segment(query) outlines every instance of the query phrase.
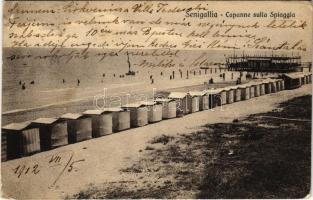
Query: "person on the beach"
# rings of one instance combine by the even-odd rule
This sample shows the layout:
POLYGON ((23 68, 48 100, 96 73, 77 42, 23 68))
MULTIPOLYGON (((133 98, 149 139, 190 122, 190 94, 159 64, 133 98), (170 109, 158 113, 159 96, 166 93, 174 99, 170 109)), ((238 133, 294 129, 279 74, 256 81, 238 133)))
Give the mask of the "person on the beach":
POLYGON ((80 84, 80 80, 78 78, 77 80, 77 86, 81 85, 80 84))
POLYGON ((22 86, 22 90, 25 90, 26 88, 25 83, 23 83, 22 86))
POLYGON ((241 84, 241 77, 238 77, 236 82, 236 86, 237 85, 241 84))

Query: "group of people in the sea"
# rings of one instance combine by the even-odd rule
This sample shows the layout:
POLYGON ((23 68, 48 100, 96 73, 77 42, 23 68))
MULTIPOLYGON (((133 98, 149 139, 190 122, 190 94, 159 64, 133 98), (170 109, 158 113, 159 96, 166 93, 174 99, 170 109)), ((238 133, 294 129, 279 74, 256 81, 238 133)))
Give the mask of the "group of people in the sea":
MULTIPOLYGON (((24 90, 26 89, 26 82, 22 82, 20 79, 19 84, 20 86, 21 84, 21 89, 24 90)), ((35 81, 33 80, 32 81, 31 80, 29 84, 31 85, 34 85, 35 83, 35 81)))

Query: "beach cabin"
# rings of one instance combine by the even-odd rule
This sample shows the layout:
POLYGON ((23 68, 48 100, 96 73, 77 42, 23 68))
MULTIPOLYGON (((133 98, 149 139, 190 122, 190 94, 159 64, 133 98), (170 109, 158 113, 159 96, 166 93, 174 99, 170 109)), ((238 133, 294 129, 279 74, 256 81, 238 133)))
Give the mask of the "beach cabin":
POLYGON ((241 85, 238 86, 238 87, 241 91, 241 100, 246 100, 250 99, 250 89, 249 85, 245 84, 241 85))
POLYGON ((227 104, 230 104, 234 102, 235 98, 235 93, 236 89, 234 87, 230 86, 224 89, 227 89, 226 94, 226 100, 227 104))
POLYGON ((76 113, 68 113, 63 115, 59 118, 66 120, 67 122, 68 137, 68 141, 70 144, 87 140, 92 138, 92 122, 91 117, 86 116, 82 114, 76 113))
POLYGON ((24 156, 33 154, 40 151, 40 140, 39 129, 35 127, 32 126, 30 121, 26 122, 18 123, 14 123, 7 125, 2 128, 2 132, 6 133, 7 139, 7 159, 11 159, 18 158, 24 156))
POLYGON ((176 113, 178 117, 180 117, 191 112, 190 110, 191 104, 191 97, 188 93, 182 92, 171 92, 168 97, 170 99, 174 99, 176 102, 176 113))
POLYGON ((163 104, 162 105, 162 119, 168 119, 175 118, 176 116, 176 101, 174 99, 162 98, 159 98, 155 99, 155 102, 163 104))
POLYGON ((277 79, 276 82, 277 92, 281 91, 281 79, 277 79))
POLYGON ((303 77, 305 77, 304 73, 302 77, 301 75, 301 85, 304 85, 305 83, 305 78, 303 77))
POLYGON ((259 97, 260 95, 260 83, 258 82, 253 83, 255 84, 254 87, 255 85, 255 89, 254 93, 255 97, 259 97))
POLYGON ((198 95, 200 94, 193 93, 189 94, 191 93, 188 94, 191 96, 191 105, 190 112, 192 113, 197 112, 201 109, 199 108, 200 106, 200 97, 198 95))
POLYGON ((305 84, 307 84, 311 83, 311 79, 312 75, 310 72, 306 72, 308 73, 305 73, 305 84))
POLYGON ((43 151, 48 150, 62 146, 66 145, 68 144, 68 140, 67 123, 66 121, 59 118, 39 118, 31 122, 35 125, 33 126, 39 128, 41 150, 43 151))
POLYGON ((250 98, 254 98, 255 96, 255 84, 254 83, 250 83, 246 85, 250 88, 250 98))
POLYGON ((126 109, 130 111, 130 123, 131 127, 140 127, 144 126, 148 124, 148 111, 146 106, 140 103, 135 103, 131 104, 127 104, 122 106, 122 108, 126 109))
POLYGON ((259 86, 260 90, 260 96, 265 95, 265 84, 262 80, 259 84, 260 88, 259 86))
POLYGON ((204 96, 206 96, 206 94, 204 92, 200 91, 191 91, 187 93, 191 96, 191 113, 200 111, 200 106, 202 111, 203 109, 204 96))
POLYGON ((200 97, 199 106, 200 111, 201 111, 210 109, 209 108, 209 97, 206 90, 202 91, 201 90, 202 96, 202 100, 200 97))
POLYGON ((92 122, 92 137, 94 138, 99 137, 113 133, 113 127, 112 112, 104 108, 105 109, 93 110, 87 110, 83 112, 83 114, 91 118, 92 122))
POLYGON ((218 106, 221 106, 221 95, 220 97, 221 90, 219 89, 215 89, 211 88, 213 89, 209 89, 205 91, 207 96, 208 96, 209 104, 209 109, 212 109, 218 106))
MULTIPOLYGON (((198 109, 199 107, 198 111, 201 111, 209 109, 209 98, 206 92, 207 91, 190 91, 189 93, 192 98, 193 96, 193 101, 195 100, 194 97, 198 97, 198 109)), ((196 106, 196 102, 193 102, 194 106, 196 106)))
POLYGON ((112 113, 112 128, 113 132, 117 132, 125 130, 130 128, 130 111, 123 109, 119 107, 109 107, 111 108, 106 108, 106 110, 112 113))
POLYGON ((162 112, 163 108, 162 107, 162 103, 157 102, 152 100, 153 101, 142 101, 141 104, 145 105, 147 109, 148 113, 148 122, 151 123, 158 122, 162 120, 162 112))
POLYGON ((271 92, 274 93, 278 92, 277 91, 277 87, 276 80, 274 79, 270 79, 271 92))
POLYGON ((280 79, 281 85, 281 90, 285 90, 285 83, 283 79, 280 79))
POLYGON ((269 80, 264 80, 265 90, 265 94, 268 94, 272 92, 271 81, 269 80))
POLYGON ((235 85, 237 86, 232 86, 232 87, 234 91, 234 102, 242 101, 241 100, 241 88, 240 90, 239 86, 235 85))
POLYGON ((309 74, 307 72, 305 75, 305 84, 308 84, 309 82, 309 74))
POLYGON ((220 94, 219 92, 220 96, 221 105, 223 105, 227 104, 227 93, 229 89, 227 88, 220 88, 220 94))
POLYGON ((2 131, 1 138, 1 161, 3 162, 7 160, 7 136, 6 132, 2 131))
POLYGON ((287 73, 283 74, 283 77, 285 89, 292 89, 299 88, 301 85, 301 78, 303 75, 303 73, 301 72, 297 72, 293 73, 287 73))

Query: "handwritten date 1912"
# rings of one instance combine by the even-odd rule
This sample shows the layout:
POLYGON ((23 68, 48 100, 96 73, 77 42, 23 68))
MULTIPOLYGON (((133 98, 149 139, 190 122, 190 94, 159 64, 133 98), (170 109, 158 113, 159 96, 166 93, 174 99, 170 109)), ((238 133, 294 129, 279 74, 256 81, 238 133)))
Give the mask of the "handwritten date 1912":
POLYGON ((77 163, 86 161, 84 160, 86 159, 80 159, 74 160, 74 152, 70 151, 65 151, 67 152, 59 152, 50 156, 49 156, 47 161, 40 164, 36 162, 31 164, 21 164, 16 167, 13 169, 13 173, 18 177, 16 178, 22 178, 28 175, 32 176, 37 175, 43 171, 46 170, 52 170, 52 168, 60 168, 61 170, 57 175, 50 186, 50 187, 55 186, 58 181, 61 177, 66 171, 69 173, 76 167, 77 163))

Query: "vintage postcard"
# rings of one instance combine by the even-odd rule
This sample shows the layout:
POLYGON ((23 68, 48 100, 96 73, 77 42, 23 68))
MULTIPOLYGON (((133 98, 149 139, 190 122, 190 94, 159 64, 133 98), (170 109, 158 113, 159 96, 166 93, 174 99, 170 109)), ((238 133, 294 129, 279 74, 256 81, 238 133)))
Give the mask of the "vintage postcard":
POLYGON ((140 199, 190 199, 309 198, 311 185, 312 73, 312 2, 308 1, 4 1, 3 6, 3 19, 1 133, 1 198, 20 199, 140 199))

